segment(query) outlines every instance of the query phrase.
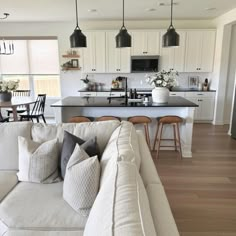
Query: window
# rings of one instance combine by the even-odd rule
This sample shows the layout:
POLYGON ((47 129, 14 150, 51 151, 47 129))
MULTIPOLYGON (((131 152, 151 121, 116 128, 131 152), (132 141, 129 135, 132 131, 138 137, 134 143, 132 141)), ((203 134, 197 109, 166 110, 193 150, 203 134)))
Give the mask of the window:
POLYGON ((14 38, 15 52, 12 56, 0 56, 0 66, 1 78, 5 80, 20 80, 20 85, 18 89, 30 89, 32 94, 35 96, 40 93, 47 94, 47 97, 61 97, 60 86, 60 78, 59 74, 60 70, 59 62, 58 43, 57 39, 45 39, 15 40, 14 38))

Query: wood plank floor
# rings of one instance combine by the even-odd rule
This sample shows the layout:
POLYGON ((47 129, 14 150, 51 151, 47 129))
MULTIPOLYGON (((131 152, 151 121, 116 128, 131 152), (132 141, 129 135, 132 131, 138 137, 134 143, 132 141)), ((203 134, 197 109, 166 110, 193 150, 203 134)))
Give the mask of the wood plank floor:
POLYGON ((173 151, 161 151, 159 160, 154 160, 163 184, 178 228, 182 236, 236 236, 236 140, 230 138, 227 134, 228 130, 228 126, 215 126, 208 124, 195 124, 193 135, 193 158, 180 160, 177 153, 173 151))

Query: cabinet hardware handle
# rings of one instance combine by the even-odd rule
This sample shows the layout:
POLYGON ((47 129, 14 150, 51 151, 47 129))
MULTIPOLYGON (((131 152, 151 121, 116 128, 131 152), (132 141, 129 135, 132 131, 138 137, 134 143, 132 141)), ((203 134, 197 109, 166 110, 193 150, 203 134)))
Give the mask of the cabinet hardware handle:
POLYGON ((196 94, 199 95, 205 95, 203 94, 196 94))

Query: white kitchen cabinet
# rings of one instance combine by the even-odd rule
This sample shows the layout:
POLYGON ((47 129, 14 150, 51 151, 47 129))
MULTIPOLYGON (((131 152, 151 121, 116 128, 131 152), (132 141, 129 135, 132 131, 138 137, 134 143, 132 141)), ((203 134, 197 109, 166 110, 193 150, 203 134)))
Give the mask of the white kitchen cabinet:
POLYGON ((215 51, 215 46, 216 32, 213 30, 207 30, 205 31, 197 30, 196 30, 187 31, 186 40, 186 46, 185 67, 185 72, 212 72, 213 70, 214 55, 215 51))
POLYGON ((194 120, 197 121, 212 121, 214 117, 215 96, 215 92, 186 92, 185 94, 185 98, 197 104, 200 107, 195 108, 194 120))
POLYGON ((125 92, 119 91, 120 92, 114 91, 110 91, 112 92, 97 92, 97 97, 120 97, 125 95, 125 92))
POLYGON ((111 73, 130 73, 131 68, 130 49, 131 48, 116 48, 116 45, 115 38, 118 33, 117 31, 107 32, 106 35, 106 72, 111 73))
POLYGON ((133 31, 131 32, 132 38, 132 42, 131 55, 137 56, 138 55, 159 55, 160 53, 160 33, 157 31, 133 31))
POLYGON ((170 96, 178 96, 185 97, 185 92, 175 92, 171 91, 170 94, 170 96))
MULTIPOLYGON (((182 31, 178 31, 178 33, 180 36, 180 46, 178 47, 172 47, 164 48, 161 44, 160 55, 160 69, 168 71, 169 70, 175 70, 179 72, 184 72, 185 54, 186 36, 186 32, 182 31)), ((163 36, 166 32, 163 32, 161 35, 161 40, 163 36)))
POLYGON ((87 39, 87 47, 83 49, 83 67, 82 69, 84 73, 104 73, 106 70, 106 53, 105 46, 106 48, 105 32, 99 32, 95 31, 93 32, 85 32, 84 34, 86 35, 87 39))

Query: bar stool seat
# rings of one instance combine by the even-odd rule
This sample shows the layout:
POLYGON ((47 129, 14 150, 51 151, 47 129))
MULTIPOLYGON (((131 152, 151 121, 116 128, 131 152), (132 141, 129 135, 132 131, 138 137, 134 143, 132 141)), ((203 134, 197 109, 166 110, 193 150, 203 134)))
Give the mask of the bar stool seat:
POLYGON ((149 147, 149 149, 151 149, 150 138, 149 134, 149 130, 148 123, 149 125, 152 121, 153 120, 149 117, 145 116, 134 116, 132 117, 128 117, 128 121, 135 125, 139 124, 143 124, 144 126, 145 135, 147 143, 149 147))
POLYGON ((121 121, 121 118, 120 117, 110 116, 102 116, 97 118, 96 117, 96 121, 101 121, 116 120, 121 121))
POLYGON ((77 116, 69 118, 68 123, 78 123, 87 122, 91 122, 93 121, 89 118, 84 116, 77 116))
POLYGON ((157 128, 154 141, 153 148, 153 152, 155 149, 156 143, 157 145, 157 151, 156 158, 158 158, 159 154, 160 147, 175 147, 175 152, 179 148, 180 157, 182 158, 182 152, 180 135, 179 128, 179 124, 183 122, 183 118, 182 118, 178 116, 165 116, 161 117, 157 117, 157 128), (163 126, 167 124, 168 125, 172 125, 173 127, 174 138, 172 139, 164 139, 162 138, 163 126), (174 146, 161 145, 161 141, 163 140, 164 141, 174 141, 174 146))

